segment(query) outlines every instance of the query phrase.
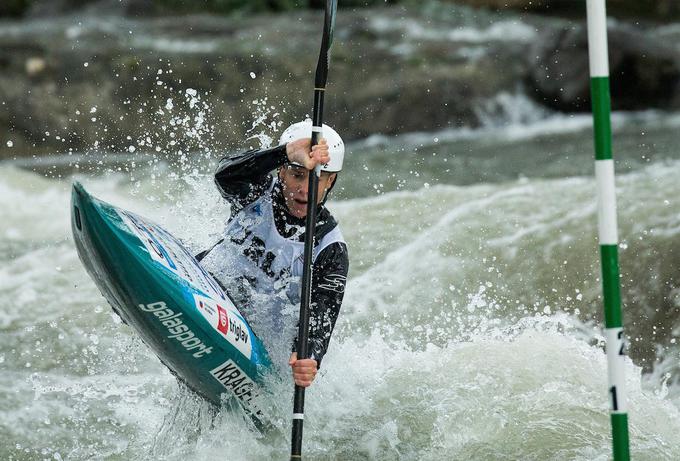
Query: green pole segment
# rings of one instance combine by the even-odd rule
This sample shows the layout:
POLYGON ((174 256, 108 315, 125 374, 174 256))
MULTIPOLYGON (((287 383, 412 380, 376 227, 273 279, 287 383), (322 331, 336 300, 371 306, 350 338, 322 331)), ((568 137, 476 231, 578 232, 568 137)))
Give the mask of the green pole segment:
POLYGON ((605 0, 587 0, 587 15, 592 107, 593 114, 595 154, 595 167, 598 196, 598 231, 600 248, 605 318, 605 328, 611 425, 613 442, 613 456, 615 461, 626 461, 630 460, 627 406, 625 391, 625 358, 618 261, 618 240, 614 170, 612 151, 610 113, 611 109, 608 60, 605 0))
POLYGON ((610 109, 611 104, 610 95, 609 77, 594 77, 591 77, 591 92, 593 116, 595 139, 595 150, 596 160, 605 160, 612 159, 610 109))

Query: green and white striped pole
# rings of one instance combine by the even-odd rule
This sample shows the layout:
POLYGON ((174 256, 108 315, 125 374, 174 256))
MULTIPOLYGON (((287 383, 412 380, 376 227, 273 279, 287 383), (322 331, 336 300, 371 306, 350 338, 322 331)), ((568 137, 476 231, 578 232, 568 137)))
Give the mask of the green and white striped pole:
POLYGON ((612 148, 610 114, 610 93, 605 0, 587 0, 587 14, 591 91, 595 141, 595 166, 598 197, 598 224, 602 274, 605 317, 606 349, 608 364, 608 378, 610 402, 610 413, 613 441, 613 456, 615 461, 626 461, 630 460, 629 449, 628 420, 625 390, 624 346, 618 261, 618 240, 614 175, 614 164, 612 156, 612 148))

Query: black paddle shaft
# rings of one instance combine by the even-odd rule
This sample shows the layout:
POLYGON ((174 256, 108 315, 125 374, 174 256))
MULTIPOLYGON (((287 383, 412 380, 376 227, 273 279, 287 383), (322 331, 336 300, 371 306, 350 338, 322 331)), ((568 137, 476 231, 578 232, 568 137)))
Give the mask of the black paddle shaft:
MULTIPOLYGON (((313 275, 312 270, 315 228, 317 215, 318 183, 320 172, 320 165, 315 170, 309 173, 307 209, 305 231, 305 240, 300 311, 298 330, 297 359, 307 359, 308 353, 309 314, 311 299, 313 275)), ((317 145, 321 137, 321 132, 323 124, 323 104, 329 66, 330 55, 337 4, 337 0, 327 0, 325 12, 324 25, 321 47, 315 75, 315 82, 311 146, 317 145)), ((305 387, 295 385, 291 451, 291 460, 300 460, 301 456, 304 414, 305 387)))

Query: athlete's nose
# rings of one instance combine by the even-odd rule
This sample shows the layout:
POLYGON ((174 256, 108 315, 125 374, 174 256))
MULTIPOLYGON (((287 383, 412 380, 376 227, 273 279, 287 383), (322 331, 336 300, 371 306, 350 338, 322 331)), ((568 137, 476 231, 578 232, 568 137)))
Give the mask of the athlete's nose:
POLYGON ((298 190, 302 195, 306 197, 307 196, 308 188, 308 177, 306 176, 305 178, 301 180, 300 184, 298 186, 298 190))

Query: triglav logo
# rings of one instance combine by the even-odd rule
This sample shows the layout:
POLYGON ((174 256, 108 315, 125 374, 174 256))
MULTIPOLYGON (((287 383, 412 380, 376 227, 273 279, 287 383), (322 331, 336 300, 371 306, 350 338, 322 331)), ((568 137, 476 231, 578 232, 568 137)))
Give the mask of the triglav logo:
POLYGON ((195 293, 194 298, 198 310, 210 324, 217 331, 232 345, 242 353, 246 358, 250 359, 252 355, 252 341, 250 337, 250 332, 244 320, 233 305, 229 305, 227 300, 218 302, 208 297, 195 293))
POLYGON ((218 323, 217 330, 226 335, 229 329, 229 321, 227 313, 225 309, 219 305, 217 305, 218 315, 218 323))
POLYGON ((241 325, 236 324, 232 322, 229 329, 231 333, 233 333, 235 337, 237 342, 239 341, 248 342, 248 334, 246 330, 241 327, 241 325))

